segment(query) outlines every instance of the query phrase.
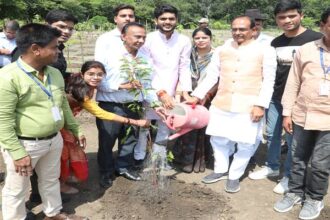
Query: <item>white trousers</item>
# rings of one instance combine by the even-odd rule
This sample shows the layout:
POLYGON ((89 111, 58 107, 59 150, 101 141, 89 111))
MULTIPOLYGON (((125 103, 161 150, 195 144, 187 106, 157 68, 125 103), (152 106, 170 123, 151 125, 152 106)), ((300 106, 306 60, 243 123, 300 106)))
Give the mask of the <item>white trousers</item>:
POLYGON ((228 177, 231 180, 235 180, 240 178, 244 173, 250 159, 254 154, 260 142, 258 139, 255 144, 245 144, 247 143, 234 142, 226 138, 217 136, 211 136, 210 140, 214 153, 214 173, 222 173, 229 172, 228 177), (233 152, 235 145, 237 143, 237 151, 234 155, 233 160, 229 169, 229 157, 233 152))
MULTIPOLYGON (((53 139, 37 141, 23 140, 20 141, 30 156, 32 162, 32 166, 35 170, 38 176, 38 185, 39 191, 42 201, 43 212, 44 212, 46 216, 51 217, 59 213, 62 208, 62 204, 60 192, 59 175, 60 177, 60 160, 63 144, 63 140, 59 132, 53 139)), ((6 166, 7 173, 4 187, 2 191, 2 211, 4 220, 24 220, 26 217, 25 198, 29 190, 30 182, 30 178, 21 176, 15 171, 15 167, 12 159, 8 151, 3 151, 3 155, 6 166)))

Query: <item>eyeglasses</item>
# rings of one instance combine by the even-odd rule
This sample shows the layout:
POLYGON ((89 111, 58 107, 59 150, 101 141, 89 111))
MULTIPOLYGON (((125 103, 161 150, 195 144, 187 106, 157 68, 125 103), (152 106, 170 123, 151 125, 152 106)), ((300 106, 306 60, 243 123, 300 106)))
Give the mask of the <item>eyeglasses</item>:
POLYGON ((99 78, 103 78, 104 74, 103 72, 96 73, 92 72, 87 72, 83 75, 87 75, 85 76, 96 78, 94 77, 99 78))
POLYGON ((232 28, 231 31, 233 32, 237 32, 237 31, 241 32, 245 32, 249 30, 248 28, 232 28))

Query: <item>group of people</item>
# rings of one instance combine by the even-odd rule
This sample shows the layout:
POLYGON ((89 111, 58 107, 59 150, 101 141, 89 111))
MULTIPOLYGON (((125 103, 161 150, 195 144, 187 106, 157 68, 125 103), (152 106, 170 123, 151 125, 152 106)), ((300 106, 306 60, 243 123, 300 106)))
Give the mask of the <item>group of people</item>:
MULTIPOLYGON (((98 184, 105 189, 112 186, 115 174, 134 181, 141 180, 139 168, 145 159, 149 125, 152 119, 157 126, 157 132, 153 141, 152 152, 165 159, 167 140, 171 132, 159 115, 163 111, 171 110, 177 102, 203 105, 209 109, 210 121, 206 128, 192 131, 178 138, 176 144, 181 150, 182 172, 205 172, 205 158, 212 145, 214 160, 214 171, 201 180, 208 184, 226 179, 225 192, 234 193, 240 191, 240 181, 251 158, 255 153, 262 139, 264 127, 267 138, 267 154, 265 166, 249 174, 250 179, 257 180, 280 175, 280 164, 282 128, 286 131, 288 149, 282 178, 273 191, 285 196, 273 206, 277 212, 287 212, 296 204, 303 204, 298 218, 311 219, 318 217, 324 206, 323 199, 327 191, 330 166, 329 120, 330 60, 330 8, 325 10, 321 17, 320 25, 322 34, 305 28, 301 25, 303 15, 301 3, 297 0, 280 0, 275 7, 274 14, 278 27, 283 30, 283 35, 273 38, 261 32, 264 18, 258 9, 247 9, 244 15, 235 17, 231 24, 232 38, 217 48, 212 47, 212 31, 207 27, 209 19, 203 18, 199 21, 200 27, 193 31, 192 40, 175 30, 180 12, 173 6, 166 4, 155 7, 154 17, 157 30, 147 34, 146 28, 135 20, 135 10, 133 6, 124 4, 114 8, 115 29, 98 37, 95 47, 95 60, 83 63, 80 73, 74 74, 68 73, 66 60, 63 53, 64 45, 72 35, 77 19, 71 14, 62 10, 51 10, 46 17, 47 25, 31 23, 20 27, 16 21, 5 22, 4 35, 0 37, 0 68, 0 143, 6 167, 6 177, 2 195, 2 206, 3 220, 28 219, 25 204, 25 196, 28 192, 30 178, 32 187, 30 200, 42 202, 45 219, 88 219, 81 216, 62 213, 62 200, 68 195, 79 191, 66 183, 67 179, 62 177, 60 170, 66 137, 63 132, 68 132, 75 141, 74 147, 84 149, 87 141, 73 116, 84 108, 96 117, 99 144, 97 159, 100 175, 98 184), (118 157, 113 157, 113 147, 118 143, 118 157), (93 99, 95 91, 97 104, 93 99)), ((171 169, 170 165, 165 162, 163 169, 171 169)))

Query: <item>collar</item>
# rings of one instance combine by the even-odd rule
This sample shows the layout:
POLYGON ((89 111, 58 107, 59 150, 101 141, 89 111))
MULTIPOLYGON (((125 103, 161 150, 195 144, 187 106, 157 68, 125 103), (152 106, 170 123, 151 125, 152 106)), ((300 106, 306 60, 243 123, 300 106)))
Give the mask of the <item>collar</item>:
POLYGON ((167 41, 169 41, 175 38, 178 34, 175 30, 173 32, 170 38, 168 40, 165 35, 166 34, 161 33, 158 29, 159 36, 160 36, 162 40, 167 41))
POLYGON ((231 44, 233 47, 237 49, 238 48, 245 47, 253 45, 256 41, 255 39, 251 39, 251 41, 250 41, 246 44, 240 45, 239 46, 237 42, 233 40, 231 44))
POLYGON ((320 39, 315 41, 315 45, 319 48, 323 48, 324 50, 325 51, 330 52, 329 48, 325 45, 323 41, 325 37, 323 37, 320 39))
POLYGON ((111 31, 114 36, 120 37, 121 36, 121 32, 117 27, 115 28, 111 31))
MULTIPOLYGON (((25 70, 30 73, 37 77, 39 77, 39 71, 36 70, 21 59, 21 56, 20 58, 19 56, 18 61, 24 69, 25 70)), ((45 67, 44 68, 44 81, 46 80, 48 75, 47 70, 49 67, 47 66, 45 67)))

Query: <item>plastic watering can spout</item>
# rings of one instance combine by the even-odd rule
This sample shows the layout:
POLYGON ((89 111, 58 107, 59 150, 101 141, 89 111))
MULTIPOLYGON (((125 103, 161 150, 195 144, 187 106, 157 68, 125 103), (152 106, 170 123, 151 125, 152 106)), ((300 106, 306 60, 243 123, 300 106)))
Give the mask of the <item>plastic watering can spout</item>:
POLYGON ((168 137, 168 140, 172 140, 181 136, 191 131, 192 130, 194 129, 188 128, 184 128, 182 129, 181 129, 174 134, 168 137))

